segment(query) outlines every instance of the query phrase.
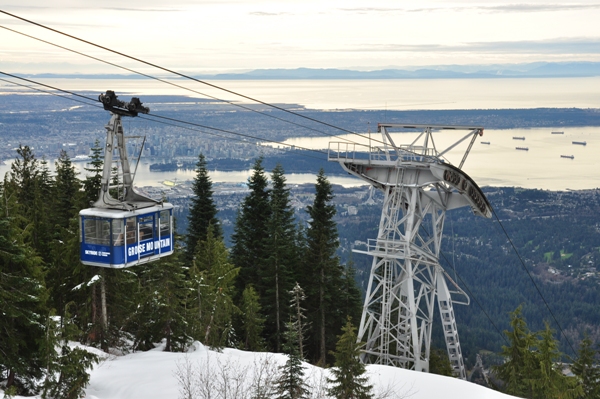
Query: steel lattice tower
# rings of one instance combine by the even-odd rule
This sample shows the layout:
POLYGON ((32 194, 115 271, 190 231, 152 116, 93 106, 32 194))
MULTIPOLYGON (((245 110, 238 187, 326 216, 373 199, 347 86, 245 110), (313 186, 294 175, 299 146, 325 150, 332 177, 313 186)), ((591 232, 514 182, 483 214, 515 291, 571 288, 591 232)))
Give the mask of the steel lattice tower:
POLYGON ((366 343, 361 360, 366 363, 389 365, 428 372, 434 305, 437 300, 449 357, 455 374, 465 380, 466 375, 453 308, 453 304, 469 304, 469 298, 438 263, 446 210, 470 206, 475 214, 488 218, 492 215, 489 203, 477 184, 461 170, 477 136, 483 134, 483 127, 420 125, 378 124, 383 140, 365 146, 347 143, 330 143, 328 159, 339 163, 346 171, 366 181, 385 194, 377 239, 369 239, 366 251, 354 251, 374 256, 359 329, 358 339, 366 343), (468 134, 442 151, 437 150, 432 132, 445 129, 468 130, 468 134), (388 130, 399 129, 420 129, 420 134, 411 144, 396 146, 388 130), (458 168, 444 159, 444 155, 469 138, 469 143, 458 168), (463 296, 461 301, 452 297, 463 296), (449 289, 447 280, 453 289, 449 289))

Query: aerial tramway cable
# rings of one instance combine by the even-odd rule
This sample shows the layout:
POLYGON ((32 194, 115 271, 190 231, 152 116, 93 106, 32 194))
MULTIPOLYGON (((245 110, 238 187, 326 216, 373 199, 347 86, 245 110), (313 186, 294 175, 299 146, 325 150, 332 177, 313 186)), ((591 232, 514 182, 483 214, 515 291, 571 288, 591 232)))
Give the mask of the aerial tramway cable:
POLYGON ((107 51, 166 72, 187 79, 209 86, 257 103, 279 110, 311 121, 320 124, 342 131, 349 134, 361 135, 355 132, 311 117, 294 112, 274 104, 268 103, 263 101, 214 84, 173 70, 112 49, 61 31, 42 24, 16 15, 0 9, 1 13, 28 23, 70 38, 107 51))
MULTIPOLYGON (((147 114, 147 117, 139 116, 142 119, 178 127, 220 137, 225 139, 238 140, 236 141, 247 142, 242 140, 206 132, 196 129, 190 129, 183 126, 176 125, 148 118, 150 116, 156 118, 163 119, 179 123, 203 128, 243 137, 254 139, 279 145, 298 148, 303 150, 326 155, 327 153, 322 151, 284 143, 260 137, 218 128, 208 126, 178 119, 154 114, 147 114)), ((99 101, 90 97, 39 82, 12 74, 0 71, 1 74, 55 90, 91 101, 96 103, 99 101)), ((54 93, 38 89, 30 86, 18 84, 4 79, 0 79, 7 82, 20 86, 43 92, 85 104, 103 108, 97 104, 89 103, 63 96, 58 95, 54 93)), ((302 155, 321 160, 323 159, 300 153, 302 155)))
MULTIPOLYGON (((238 103, 213 96, 157 77, 126 67, 84 53, 79 51, 62 46, 10 28, 0 25, 1 28, 12 32, 47 44, 106 64, 119 68, 138 75, 142 76, 197 94, 247 110, 253 112, 287 123, 309 130, 317 132, 326 135, 333 136, 321 130, 316 129, 266 113, 238 103)), ((350 142, 354 142, 350 140, 341 138, 350 142)))
MULTIPOLYGON (((1 13, 28 23, 51 31, 70 38, 104 50, 141 63, 180 77, 194 81, 208 86, 281 111, 350 134, 365 138, 366 136, 352 131, 284 108, 225 88, 161 66, 111 49, 77 37, 47 26, 10 13, 0 9, 1 13)), ((240 107, 301 127, 329 135, 324 132, 258 111, 226 100, 222 100, 170 82, 127 68, 63 47, 5 27, 0 26, 5 29, 81 55, 153 79, 193 92, 240 107)), ((562 334, 575 354, 576 352, 534 280, 494 210, 495 216, 529 277, 562 334)), ((157 115, 153 115, 154 117, 214 130, 236 135, 257 138, 239 133, 228 131, 157 115)), ((90 100, 90 98, 71 92, 59 89, 10 74, 0 72, 5 75, 37 84, 90 100)), ((264 141, 285 145, 286 144, 270 140, 260 139, 264 141)), ((306 150, 324 153, 320 151, 306 149, 301 147, 295 146, 306 150)), ((380 140, 371 140, 378 142, 380 140)))

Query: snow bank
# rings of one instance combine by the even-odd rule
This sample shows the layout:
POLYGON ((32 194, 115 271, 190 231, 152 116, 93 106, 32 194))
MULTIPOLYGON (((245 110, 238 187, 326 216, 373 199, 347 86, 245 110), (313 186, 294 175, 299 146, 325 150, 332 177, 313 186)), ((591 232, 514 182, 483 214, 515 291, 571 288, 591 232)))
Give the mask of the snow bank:
MULTIPOLYGON (((136 398, 151 399, 176 398, 180 397, 180 386, 176 374, 186 362, 195 367, 213 369, 223 369, 223 365, 227 365, 234 372, 250 368, 250 373, 259 365, 269 362, 274 363, 275 367, 284 363, 286 359, 285 355, 278 354, 249 352, 233 349, 225 349, 221 352, 210 351, 197 341, 188 353, 176 353, 162 352, 162 345, 149 352, 140 352, 120 357, 113 357, 96 366, 92 372, 90 384, 86 390, 88 399, 125 399, 136 398)), ((387 366, 367 365, 368 375, 377 392, 390 394, 389 398, 432 399, 502 399, 515 398, 478 385, 453 378, 417 372, 387 366)), ((321 385, 328 375, 328 371, 305 363, 307 379, 313 388, 321 385)))
MULTIPOLYGON (((230 373, 228 384, 234 384, 235 378, 243 375, 245 385, 257 381, 257 375, 261 374, 263 378, 286 361, 286 357, 280 354, 248 352, 234 349, 225 349, 221 352, 211 351, 196 341, 187 353, 177 353, 163 352, 163 345, 146 352, 138 352, 123 356, 108 356, 104 354, 100 363, 92 370, 90 383, 87 389, 85 399, 148 399, 181 398, 181 385, 179 376, 185 373, 186 366, 193 371, 196 379, 212 377, 207 383, 218 383, 219 373, 224 377, 224 371, 230 373)), ((376 392, 390 399, 508 399, 512 397, 475 384, 452 378, 378 365, 368 365, 367 369, 370 380, 376 392)), ((329 375, 328 371, 305 363, 305 374, 311 387, 324 392, 325 380, 329 375)), ((89 348, 93 352, 99 354, 95 348, 89 348)))

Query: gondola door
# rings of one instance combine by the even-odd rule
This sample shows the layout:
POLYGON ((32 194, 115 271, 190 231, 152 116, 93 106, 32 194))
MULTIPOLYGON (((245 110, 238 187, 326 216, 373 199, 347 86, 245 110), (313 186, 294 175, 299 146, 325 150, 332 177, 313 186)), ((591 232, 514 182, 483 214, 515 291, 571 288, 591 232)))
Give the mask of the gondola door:
POLYGON ((155 213, 153 213, 137 216, 137 225, 138 231, 137 231, 139 239, 137 250, 138 259, 145 258, 143 257, 154 255, 154 248, 155 226, 154 217, 155 213))

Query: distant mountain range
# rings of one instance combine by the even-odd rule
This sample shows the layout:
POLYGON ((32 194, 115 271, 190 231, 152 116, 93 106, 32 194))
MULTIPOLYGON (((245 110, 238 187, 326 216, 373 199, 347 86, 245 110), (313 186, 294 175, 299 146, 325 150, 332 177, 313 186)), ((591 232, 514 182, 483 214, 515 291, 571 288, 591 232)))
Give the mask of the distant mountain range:
MULTIPOLYGON (((468 65, 447 65, 420 67, 411 69, 391 68, 369 71, 363 71, 343 69, 325 69, 307 68, 285 69, 259 69, 246 72, 232 73, 191 75, 199 79, 232 80, 305 80, 360 79, 458 79, 481 78, 547 78, 570 77, 587 77, 600 76, 600 62, 573 62, 561 63, 537 62, 524 64, 468 65)), ((46 78, 116 79, 144 78, 137 75, 117 75, 67 74, 63 75, 55 74, 37 74, 29 77, 46 78)))

